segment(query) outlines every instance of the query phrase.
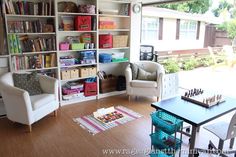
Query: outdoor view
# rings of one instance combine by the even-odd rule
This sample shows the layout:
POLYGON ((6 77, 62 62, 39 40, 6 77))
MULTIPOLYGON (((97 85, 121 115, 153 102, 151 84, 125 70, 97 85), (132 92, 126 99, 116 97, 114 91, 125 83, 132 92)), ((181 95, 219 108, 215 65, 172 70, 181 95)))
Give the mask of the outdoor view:
POLYGON ((236 42, 236 0, 196 0, 194 1, 164 4, 143 7, 142 26, 142 33, 141 44, 154 46, 156 58, 156 61, 162 63, 165 67, 166 73, 174 73, 178 72, 179 78, 179 87, 184 88, 193 88, 197 86, 225 92, 226 94, 235 96, 232 88, 233 81, 236 77, 236 55, 235 50, 236 42))

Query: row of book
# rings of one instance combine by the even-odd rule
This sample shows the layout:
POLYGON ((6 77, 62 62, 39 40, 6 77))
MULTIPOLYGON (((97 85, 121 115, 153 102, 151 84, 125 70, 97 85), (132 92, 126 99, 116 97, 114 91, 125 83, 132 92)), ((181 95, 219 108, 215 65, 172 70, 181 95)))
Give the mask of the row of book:
POLYGON ((1 7, 4 9, 3 12, 9 14, 29 15, 44 15, 49 16, 54 15, 54 6, 53 1, 49 0, 48 1, 48 2, 43 1, 37 2, 32 2, 34 1, 29 2, 24 0, 25 1, 18 0, 20 1, 4 0, 3 1, 3 5, 6 7, 1 7))
MULTIPOLYGON (((7 21, 8 28, 8 32, 11 33, 38 33, 49 32, 45 29, 47 24, 46 21, 37 20, 35 21, 7 21)), ((54 26, 52 25, 51 27, 53 28, 54 26)))
POLYGON ((17 71, 18 70, 35 69, 40 69, 45 68, 56 67, 56 54, 54 53, 50 53, 52 54, 41 54, 29 56, 14 56, 10 59, 12 59, 12 62, 13 70, 17 71))
POLYGON ((47 37, 39 37, 34 39, 30 39, 27 35, 20 36, 13 34, 9 34, 8 37, 10 49, 10 53, 13 54, 19 54, 25 52, 25 53, 30 52, 50 51, 55 51, 56 49, 56 41, 55 36, 47 37))

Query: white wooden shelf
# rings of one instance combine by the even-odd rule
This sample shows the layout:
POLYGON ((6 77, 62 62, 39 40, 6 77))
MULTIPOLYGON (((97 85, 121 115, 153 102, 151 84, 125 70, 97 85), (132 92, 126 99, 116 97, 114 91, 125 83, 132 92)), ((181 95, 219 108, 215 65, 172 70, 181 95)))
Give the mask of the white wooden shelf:
POLYGON ((105 93, 101 93, 99 94, 99 98, 105 98, 106 97, 119 95, 127 93, 126 92, 126 90, 122 91, 116 91, 105 93))
POLYGON ((73 16, 84 15, 93 16, 97 16, 97 14, 83 13, 76 13, 62 12, 58 12, 58 15, 65 16, 73 16))
POLYGON ((130 16, 128 15, 122 15, 108 14, 99 14, 100 17, 109 17, 120 18, 124 17, 122 18, 130 18, 130 16))
POLYGON ((103 2, 116 3, 121 3, 122 4, 127 3, 131 3, 131 0, 101 0, 98 2, 103 2))
POLYGON ((9 54, 12 56, 19 56, 28 55, 41 54, 45 54, 56 53, 56 49, 55 51, 44 51, 30 52, 26 52, 15 54, 9 54))
POLYGON ((90 76, 88 77, 82 77, 70 79, 61 80, 61 82, 65 82, 76 81, 85 79, 89 78, 98 77, 96 76, 90 76))
POLYGON ((76 98, 69 100, 62 100, 61 102, 61 106, 73 104, 73 103, 77 103, 86 101, 93 100, 97 99, 97 95, 95 95, 93 96, 84 97, 80 98, 76 98))
POLYGON ((6 34, 10 34, 23 35, 54 35, 57 33, 53 32, 49 32, 45 33, 8 33, 6 34))
POLYGON ((23 18, 21 17, 28 18, 55 18, 55 16, 41 15, 27 15, 13 14, 6 14, 7 19, 8 18, 12 17, 13 18, 23 18))
POLYGON ((99 32, 120 32, 118 31, 123 32, 129 32, 131 30, 127 29, 99 29, 99 32))
POLYGON ((57 31, 60 33, 87 33, 85 32, 92 33, 96 33, 97 31, 96 30, 86 31, 79 31, 73 30, 75 31, 57 31))
POLYGON ((121 61, 119 62, 115 62, 103 63, 98 63, 101 65, 113 64, 126 63, 130 61, 121 61))
POLYGON ((8 58, 10 56, 8 55, 0 55, 0 58, 8 58))
POLYGON ((35 69, 31 69, 17 70, 13 70, 14 72, 18 71, 16 72, 24 72, 37 71, 46 70, 50 70, 57 69, 57 67, 49 67, 47 68, 43 68, 35 69))
POLYGON ((65 66, 61 65, 60 68, 71 68, 85 66, 93 66, 98 64, 96 63, 92 64, 78 64, 67 66, 65 66))
POLYGON ((125 49, 129 49, 129 47, 121 47, 117 48, 105 48, 107 49, 103 48, 104 49, 100 48, 99 50, 103 50, 102 51, 106 50, 110 51, 108 50, 114 50, 125 49))
POLYGON ((60 53, 65 53, 72 52, 85 51, 90 51, 88 50, 94 51, 98 49, 81 49, 79 50, 59 50, 60 53))

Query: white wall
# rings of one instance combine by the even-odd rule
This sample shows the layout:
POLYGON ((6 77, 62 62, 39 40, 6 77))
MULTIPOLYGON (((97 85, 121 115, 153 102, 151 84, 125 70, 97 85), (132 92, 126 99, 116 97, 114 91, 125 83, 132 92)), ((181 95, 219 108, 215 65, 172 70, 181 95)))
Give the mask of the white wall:
POLYGON ((142 16, 141 11, 138 13, 134 13, 132 9, 134 4, 139 4, 141 7, 141 3, 137 1, 133 1, 131 5, 131 24, 130 45, 130 62, 135 62, 139 60, 140 54, 140 47, 141 31, 141 18, 142 16))

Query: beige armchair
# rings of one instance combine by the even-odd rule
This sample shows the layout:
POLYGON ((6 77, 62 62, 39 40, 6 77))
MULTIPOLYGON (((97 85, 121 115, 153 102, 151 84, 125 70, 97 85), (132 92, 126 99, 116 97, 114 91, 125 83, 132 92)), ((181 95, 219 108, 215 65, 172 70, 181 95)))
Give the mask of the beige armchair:
POLYGON ((19 88, 15 87, 14 86, 13 80, 12 73, 6 73, 0 77, 0 86, 1 92, 5 106, 7 117, 9 120, 20 123, 24 124, 29 125, 29 131, 31 132, 32 128, 31 125, 35 122, 39 120, 44 117, 50 113, 54 112, 55 117, 57 113, 58 112, 56 112, 59 107, 58 94, 58 83, 57 79, 42 75, 39 75, 39 80, 42 91, 43 89, 43 94, 30 96, 28 92, 19 88))
POLYGON ((132 79, 132 73, 130 65, 127 66, 125 71, 126 81, 126 87, 127 95, 129 95, 129 100, 130 98, 130 96, 153 96, 157 97, 157 101, 162 98, 163 82, 163 76, 165 73, 163 66, 155 62, 149 61, 140 61, 135 63, 143 69, 151 73, 156 71, 157 73, 157 81, 156 81, 136 80, 132 79))

